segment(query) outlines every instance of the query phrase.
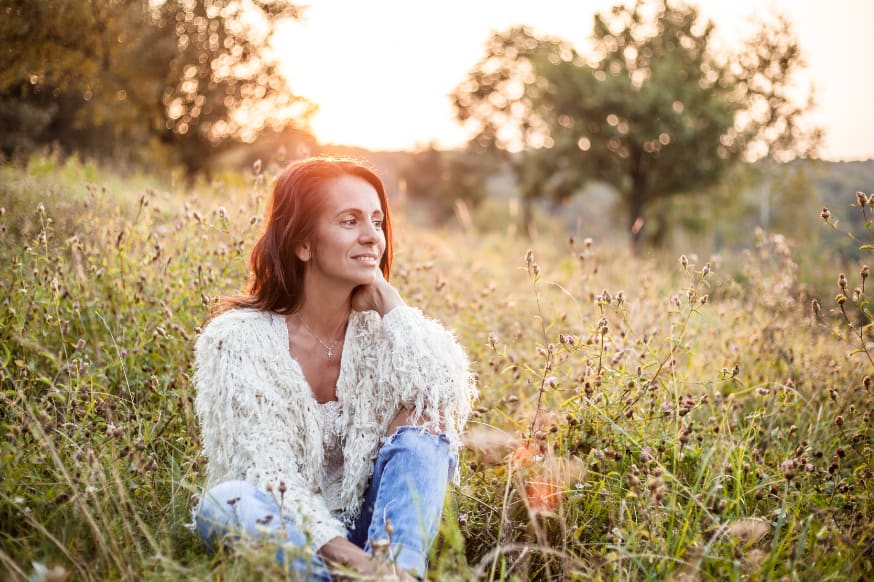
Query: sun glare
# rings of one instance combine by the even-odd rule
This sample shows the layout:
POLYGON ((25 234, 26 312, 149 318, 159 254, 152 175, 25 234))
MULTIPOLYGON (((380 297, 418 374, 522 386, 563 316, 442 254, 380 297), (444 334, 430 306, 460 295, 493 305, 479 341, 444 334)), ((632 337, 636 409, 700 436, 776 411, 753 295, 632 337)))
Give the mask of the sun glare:
MULTIPOLYGON (((447 127, 446 121, 453 118, 447 94, 453 86, 451 77, 424 86, 415 79, 434 66, 425 59, 435 57, 415 48, 414 30, 397 30, 391 36, 375 34, 372 28, 361 26, 362 20, 347 13, 343 18, 333 19, 322 11, 330 10, 326 4, 317 4, 307 9, 305 20, 301 22, 285 21, 279 27, 274 46, 291 87, 318 105, 318 110, 312 120, 312 130, 321 143, 353 144, 381 150, 408 149, 413 145, 424 146, 437 135, 437 145, 449 147, 465 142, 462 128, 447 127), (330 19, 330 26, 323 25, 330 19)), ((343 8, 347 11, 362 10, 360 17, 366 19, 366 9, 351 4, 343 8)))
MULTIPOLYGON (((559 36, 584 49, 590 31, 592 13, 609 9, 615 0, 589 0, 583 3, 567 3, 562 0, 504 0, 500 3, 445 0, 440 3, 398 2, 391 0, 372 0, 366 3, 343 0, 311 0, 300 21, 281 22, 273 44, 292 90, 320 107, 312 120, 312 129, 321 143, 356 145, 378 150, 423 148, 432 142, 439 147, 461 147, 470 135, 455 120, 448 96, 482 55, 488 34, 524 22, 539 32, 559 36)), ((874 120, 863 96, 871 94, 872 76, 863 74, 865 57, 849 43, 864 36, 864 27, 874 12, 867 0, 847 0, 846 9, 831 8, 820 3, 794 3, 787 0, 769 0, 764 11, 784 11, 793 23, 809 67, 798 79, 803 93, 814 82, 816 103, 810 120, 827 127, 827 141, 821 153, 828 159, 857 159, 873 155, 869 137, 874 131, 874 120)), ((751 17, 763 14, 758 0, 738 0, 729 4, 716 0, 698 0, 703 15, 714 20, 727 46, 746 36, 751 17)))

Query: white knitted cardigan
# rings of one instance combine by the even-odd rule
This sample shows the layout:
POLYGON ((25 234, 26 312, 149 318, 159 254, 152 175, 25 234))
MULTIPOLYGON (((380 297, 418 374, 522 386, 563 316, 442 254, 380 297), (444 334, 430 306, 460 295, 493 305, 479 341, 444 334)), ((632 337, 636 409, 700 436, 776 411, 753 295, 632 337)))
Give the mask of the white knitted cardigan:
POLYGON ((208 459, 206 489, 228 480, 245 480, 265 491, 270 483, 284 515, 288 515, 308 533, 311 547, 316 550, 336 536, 346 537, 346 527, 351 526, 359 513, 381 440, 389 424, 401 406, 410 408, 416 421, 431 419, 428 428, 437 432, 441 419, 453 453, 458 451, 460 433, 468 417, 476 392, 466 356, 450 332, 412 307, 397 307, 381 318, 376 312, 353 312, 349 320, 336 389, 342 408, 341 424, 345 427, 344 462, 339 515, 332 516, 318 490, 323 463, 322 424, 316 401, 300 367, 289 351, 288 331, 283 315, 249 309, 229 310, 211 321, 197 340, 195 352, 196 411, 201 428, 204 451, 208 459), (279 483, 285 483, 285 492, 280 501, 279 483))

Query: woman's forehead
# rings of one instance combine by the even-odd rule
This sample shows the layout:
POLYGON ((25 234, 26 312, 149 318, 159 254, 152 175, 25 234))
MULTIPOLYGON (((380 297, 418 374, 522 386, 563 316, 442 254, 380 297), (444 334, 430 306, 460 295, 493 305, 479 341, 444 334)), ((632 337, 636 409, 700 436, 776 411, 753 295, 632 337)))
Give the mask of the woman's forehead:
POLYGON ((352 175, 344 175, 327 181, 324 187, 325 203, 328 208, 335 212, 345 209, 358 210, 368 213, 382 210, 382 205, 376 189, 365 179, 352 175))

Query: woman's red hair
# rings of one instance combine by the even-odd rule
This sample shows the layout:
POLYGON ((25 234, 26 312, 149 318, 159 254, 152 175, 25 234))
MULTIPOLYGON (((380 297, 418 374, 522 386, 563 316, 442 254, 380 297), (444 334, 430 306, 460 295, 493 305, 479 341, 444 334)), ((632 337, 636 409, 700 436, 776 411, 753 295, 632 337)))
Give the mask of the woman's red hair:
POLYGON ((358 177, 368 182, 377 191, 384 216, 382 224, 386 245, 379 268, 388 281, 392 260, 392 234, 389 205, 384 185, 374 171, 355 160, 340 158, 318 157, 295 162, 284 169, 277 179, 269 203, 263 232, 253 248, 250 261, 251 275, 246 295, 224 298, 219 305, 219 311, 235 308, 252 308, 286 314, 295 312, 301 306, 305 263, 298 258, 296 251, 303 243, 312 242, 317 219, 323 207, 326 182, 346 175, 358 177))

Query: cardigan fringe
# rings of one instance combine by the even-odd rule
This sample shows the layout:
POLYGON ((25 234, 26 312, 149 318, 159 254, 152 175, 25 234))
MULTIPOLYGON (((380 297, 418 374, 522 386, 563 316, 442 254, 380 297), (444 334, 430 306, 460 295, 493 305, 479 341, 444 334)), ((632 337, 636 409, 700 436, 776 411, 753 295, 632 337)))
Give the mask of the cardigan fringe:
POLYGON ((262 490, 271 489, 283 512, 307 532, 314 551, 336 536, 344 537, 357 518, 383 435, 400 407, 409 408, 414 422, 433 432, 446 432, 453 454, 459 450, 460 434, 469 415, 476 391, 466 355, 450 332, 412 307, 396 307, 383 318, 373 311, 351 313, 335 392, 342 408, 341 421, 345 436, 342 486, 339 495, 342 508, 332 515, 319 492, 323 461, 322 422, 317 403, 297 361, 289 353, 288 332, 283 315, 249 309, 230 310, 213 319, 198 338, 195 347, 195 403, 207 463, 206 489, 228 480, 244 479, 262 490), (279 495, 281 481, 285 484, 285 494, 279 495))

